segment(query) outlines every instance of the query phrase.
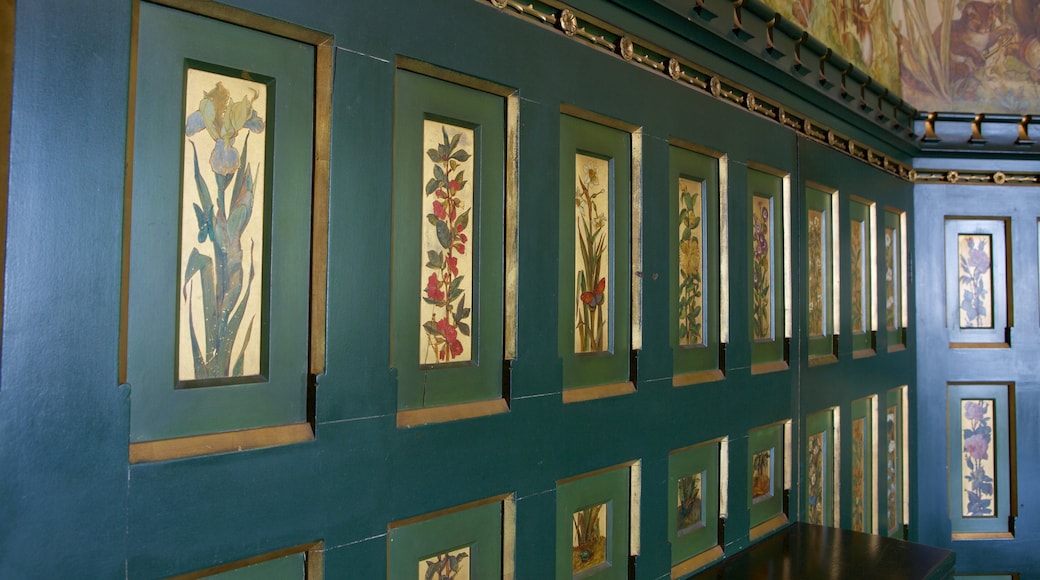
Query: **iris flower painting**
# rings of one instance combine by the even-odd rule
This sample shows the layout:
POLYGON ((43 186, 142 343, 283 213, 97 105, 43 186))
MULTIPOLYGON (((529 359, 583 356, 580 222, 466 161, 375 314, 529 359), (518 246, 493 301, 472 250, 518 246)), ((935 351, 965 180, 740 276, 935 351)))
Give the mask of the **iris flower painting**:
POLYGON ((262 83, 190 68, 187 72, 182 181, 178 345, 178 379, 182 381, 253 376, 261 373, 262 283, 266 141, 267 86, 262 83))

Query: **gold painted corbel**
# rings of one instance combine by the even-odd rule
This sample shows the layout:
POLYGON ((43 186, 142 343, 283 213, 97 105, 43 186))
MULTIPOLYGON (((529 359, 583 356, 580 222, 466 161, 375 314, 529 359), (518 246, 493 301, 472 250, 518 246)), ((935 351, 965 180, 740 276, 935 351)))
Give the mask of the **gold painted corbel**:
POLYGON ((985 144, 987 141, 982 132, 982 123, 986 116, 982 113, 977 113, 972 121, 971 128, 972 126, 972 134, 968 142, 972 144, 985 144))
POLYGON ((745 41, 751 39, 753 36, 744 29, 742 21, 742 7, 745 1, 746 0, 733 0, 733 20, 732 33, 739 39, 745 41))
POLYGON ((921 138, 922 142, 926 142, 930 143, 935 142, 939 142, 940 140, 935 132, 935 124, 938 116, 936 112, 930 112, 925 119, 925 135, 921 138))
POLYGON ((795 71, 801 74, 805 74, 810 71, 804 64, 801 57, 801 51, 803 44, 809 40, 809 32, 803 32, 801 36, 794 41, 794 63, 793 67, 795 71))
POLYGON ((876 117, 878 121, 883 121, 888 118, 885 113, 883 107, 885 98, 889 93, 889 89, 885 88, 882 93, 878 94, 877 99, 877 112, 876 117))
POLYGON ((782 18, 780 14, 776 13, 773 17, 766 22, 766 52, 775 59, 783 56, 783 54, 776 46, 774 40, 774 27, 780 24, 782 18))
POLYGON ((1018 124, 1018 137, 1015 142, 1016 145, 1032 145, 1036 142, 1030 137, 1028 128, 1032 119, 1032 115, 1023 115, 1018 124))
POLYGON ((832 54, 832 49, 827 48, 823 55, 819 57, 818 81, 821 86, 826 88, 832 86, 832 84, 829 80, 826 75, 825 67, 828 60, 832 54))

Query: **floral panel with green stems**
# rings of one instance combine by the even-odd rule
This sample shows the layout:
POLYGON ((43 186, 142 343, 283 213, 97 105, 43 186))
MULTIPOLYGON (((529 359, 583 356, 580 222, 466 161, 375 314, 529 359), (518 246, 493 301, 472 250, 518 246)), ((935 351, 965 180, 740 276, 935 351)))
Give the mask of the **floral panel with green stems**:
POLYGON ((808 445, 807 470, 807 517, 810 524, 824 525, 824 500, 825 487, 824 483, 825 475, 824 447, 825 442, 824 433, 820 432, 809 436, 808 445))
POLYGON ((700 152, 697 146, 676 140, 669 146, 670 212, 669 226, 672 233, 669 247, 671 267, 674 276, 669 276, 669 344, 672 350, 673 387, 722 379, 722 352, 723 322, 720 315, 722 304, 729 302, 721 283, 721 251, 726 244, 719 224, 724 208, 719 176, 725 161, 713 153, 700 152))
POLYGON ((751 477, 752 485, 752 502, 756 503, 771 498, 773 491, 773 449, 768 449, 754 454, 752 457, 752 473, 751 477))
POLYGON ((598 580, 628 580, 631 533, 639 534, 638 529, 632 529, 632 501, 635 497, 632 492, 633 470, 639 470, 639 462, 634 462, 611 467, 558 481, 556 491, 555 556, 555 578, 594 578, 598 580))
POLYGON ((512 569, 514 562, 505 560, 513 553, 514 531, 506 527, 515 517, 515 499, 511 496, 499 496, 448 508, 389 524, 387 534, 387 580, 463 580, 493 578, 501 578, 504 569, 512 569))
POLYGON ((984 234, 974 234, 970 235, 960 234, 958 238, 958 294, 961 298, 959 305, 959 328, 993 328, 993 320, 992 237, 984 234))
POLYGON ((884 451, 885 473, 885 499, 886 505, 885 531, 889 537, 903 537, 903 515, 904 473, 903 458, 905 453, 903 419, 904 408, 903 399, 903 387, 888 390, 886 395, 885 418, 886 437, 884 451))
POLYGON ((470 181, 473 175, 473 159, 474 133, 472 129, 426 119, 423 128, 424 145, 423 176, 427 178, 424 189, 421 254, 425 286, 420 297, 420 363, 424 365, 472 361, 470 316, 472 310, 467 304, 473 305, 473 253, 469 243, 472 236, 473 188, 470 181))
POLYGON ((773 206, 771 198, 755 195, 752 199, 752 302, 753 308, 752 324, 754 341, 774 339, 773 317, 775 293, 773 257, 774 249, 772 230, 773 230, 773 206))
POLYGON ((704 280, 704 253, 702 220, 704 203, 701 182, 683 178, 679 178, 679 261, 678 268, 679 290, 679 345, 685 347, 704 344, 703 322, 704 306, 703 284, 704 280))
POLYGON ((608 330, 610 309, 606 304, 608 296, 608 280, 610 276, 610 203, 609 182, 610 166, 607 160, 579 153, 575 157, 576 180, 575 193, 575 243, 574 255, 575 277, 575 333, 574 353, 602 352, 609 349, 609 334, 608 330))
POLYGON ((608 509, 608 503, 602 503, 584 508, 573 513, 572 556, 572 573, 576 576, 590 572, 608 563, 607 558, 607 549, 609 528, 607 523, 608 509))
MULTIPOLYGON (((558 293, 557 345, 563 368, 563 398, 567 403, 633 392, 635 368, 630 368, 636 328, 633 313, 633 222, 633 196, 637 194, 633 180, 633 145, 639 137, 631 132, 568 114, 560 114, 559 184, 558 293)), ((621 122, 609 121, 620 127, 621 122)))
POLYGON ((667 496, 671 503, 668 514, 668 540, 671 547, 671 565, 685 571, 692 563, 688 560, 714 549, 718 556, 723 555, 719 546, 720 513, 721 509, 720 492, 721 471, 724 459, 723 440, 714 440, 670 452, 668 460, 668 481, 667 496))
POLYGON ((698 473, 678 479, 678 491, 676 495, 677 501, 677 535, 681 536, 693 531, 696 526, 703 524, 702 495, 702 487, 703 473, 698 473))
POLYGON ((752 430, 748 434, 748 455, 746 465, 748 480, 747 492, 749 516, 749 523, 752 529, 784 514, 784 492, 787 481, 785 455, 787 444, 787 423, 783 422, 752 430))
POLYGON ((789 252, 787 233, 788 178, 775 173, 771 170, 748 168, 748 202, 751 215, 748 225, 750 229, 749 274, 749 329, 752 340, 752 372, 771 372, 787 368, 787 355, 789 297, 787 292, 789 252))
POLYGON ((862 352, 874 349, 874 313, 875 305, 873 273, 874 247, 874 206, 871 202, 852 200, 849 205, 850 241, 849 245, 851 300, 851 314, 853 350, 862 352))
POLYGON ((133 385, 129 433, 131 462, 147 461, 178 453, 205 454, 213 446, 137 445, 142 443, 245 431, 245 447, 273 444, 254 429, 277 428, 293 440, 308 438, 309 375, 324 366, 324 349, 311 350, 315 341, 324 341, 323 302, 314 297, 323 291, 324 252, 311 252, 320 240, 328 184, 314 160, 327 154, 328 143, 315 128, 316 112, 327 102, 331 67, 320 55, 326 50, 311 43, 315 35, 290 26, 276 34, 263 31, 264 23, 251 21, 254 28, 142 1, 137 26, 141 40, 135 54, 139 64, 133 90, 138 103, 127 174, 131 178, 127 219, 130 252, 124 265, 124 332, 120 332, 122 363, 120 382, 133 385), (171 30, 192 30, 190 35, 167 34, 171 30))
POLYGON ((994 463, 995 459, 995 448, 993 436, 993 401, 985 399, 962 399, 961 403, 961 448, 963 480, 961 510, 961 515, 967 517, 992 517, 994 513, 993 499, 996 487, 994 463))
POLYGON ((512 194, 507 178, 512 161, 507 149, 507 124, 512 108, 508 87, 471 87, 478 82, 460 75, 451 76, 457 83, 407 69, 398 69, 395 76, 394 151, 391 305, 391 365, 396 373, 398 420, 405 425, 423 424, 426 408, 482 403, 490 406, 504 399, 503 368, 507 366, 507 308, 512 290, 505 281, 510 259, 506 229, 508 200, 512 194))
POLYGON ((834 308, 837 283, 834 275, 835 255, 836 251, 833 234, 835 193, 813 186, 807 186, 805 190, 808 269, 807 284, 807 309, 810 365, 833 361, 836 355, 834 335, 836 330, 834 308))
POLYGON ((1008 275, 1010 260, 1009 220, 996 218, 982 219, 948 219, 945 224, 947 329, 952 347, 1002 346, 1010 346, 1010 329, 1013 325, 1011 304, 1013 294, 1008 275))
POLYGON ((885 327, 888 338, 888 349, 905 345, 905 336, 903 331, 904 321, 904 302, 905 298, 903 253, 905 249, 904 214, 896 211, 886 210, 884 214, 884 245, 885 327))
POLYGON ((177 372, 178 382, 235 377, 255 377, 263 371, 261 358, 263 318, 263 265, 265 260, 266 146, 265 138, 268 92, 267 84, 193 68, 186 69, 184 147, 182 183, 177 372))
POLYGON ((866 294, 864 286, 865 281, 866 257, 864 250, 864 222, 857 220, 852 220, 852 224, 850 236, 850 256, 852 263, 851 278, 852 308, 852 327, 853 333, 863 333, 866 328, 864 303, 866 294))
POLYGON ((805 425, 807 431, 805 496, 806 518, 809 523, 821 525, 834 525, 834 511, 835 480, 834 467, 837 461, 834 439, 835 409, 831 408, 822 410, 807 416, 805 425))
POLYGON ((1013 421, 1010 410, 1014 408, 1014 384, 1000 383, 996 384, 952 384, 948 386, 948 419, 950 423, 949 458, 951 463, 949 472, 951 527, 956 540, 958 534, 1007 534, 1014 505, 1010 499, 1013 493, 1015 475, 1012 469, 1014 463, 1011 453, 1013 434, 1013 421))
POLYGON ((418 561, 418 573, 417 580, 470 580, 470 563, 472 555, 469 545, 422 558, 418 561))
POLYGON ((809 337, 818 337, 824 335, 824 286, 825 282, 824 239, 824 224, 825 216, 823 212, 809 209, 808 216, 808 246, 809 292, 808 301, 809 337))
POLYGON ((852 402, 851 442, 849 446, 851 458, 851 526, 854 531, 872 533, 874 529, 874 495, 875 485, 874 481, 875 465, 874 443, 875 425, 873 417, 874 413, 874 397, 867 397, 852 402))
POLYGON ((852 476, 851 486, 852 490, 852 511, 851 516, 853 531, 867 532, 866 525, 867 520, 866 513, 866 463, 865 459, 866 455, 866 420, 861 417, 852 420, 852 440, 851 444, 852 476))

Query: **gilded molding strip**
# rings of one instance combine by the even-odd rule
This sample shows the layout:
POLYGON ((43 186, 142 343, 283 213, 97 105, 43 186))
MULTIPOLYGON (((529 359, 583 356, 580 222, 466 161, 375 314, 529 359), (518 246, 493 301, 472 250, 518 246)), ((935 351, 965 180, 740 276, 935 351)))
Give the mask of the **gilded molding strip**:
POLYGON ((642 66, 686 86, 704 91, 719 99, 739 106, 891 174, 908 181, 914 181, 912 168, 848 137, 843 136, 803 115, 789 111, 765 97, 719 76, 648 42, 554 0, 526 3, 509 0, 486 0, 495 7, 504 11, 512 10, 516 15, 531 17, 546 27, 559 30, 567 37, 584 42, 592 47, 617 56, 630 63, 642 66))
POLYGON ((985 185, 1040 185, 1040 173, 991 171, 928 170, 929 171, 911 171, 910 180, 916 183, 976 184, 985 185))

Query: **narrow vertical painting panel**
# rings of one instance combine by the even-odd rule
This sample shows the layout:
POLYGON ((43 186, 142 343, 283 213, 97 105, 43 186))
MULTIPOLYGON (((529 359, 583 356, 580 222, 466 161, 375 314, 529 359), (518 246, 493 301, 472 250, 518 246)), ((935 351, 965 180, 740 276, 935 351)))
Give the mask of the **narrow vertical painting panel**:
POLYGON ((964 399, 960 401, 961 407, 961 437, 962 477, 961 512, 964 517, 995 517, 993 502, 995 491, 998 487, 997 477, 994 462, 996 456, 993 432, 993 413, 994 401, 985 399, 964 399))
POLYGON ((609 532, 608 521, 609 502, 598 504, 581 509, 572 514, 573 525, 572 536, 572 573, 574 577, 579 578, 589 575, 596 570, 609 565, 610 561, 607 553, 609 544, 607 536, 609 532))
POLYGON ((475 207, 472 188, 474 133, 472 129, 426 119, 423 126, 423 175, 426 180, 424 187, 420 263, 424 264, 421 277, 424 285, 420 297, 420 364, 425 365, 472 361, 471 307, 476 301, 473 292, 473 256, 476 245, 472 225, 475 207))
POLYGON ((774 274, 773 214, 772 199, 768 197, 755 195, 752 204, 752 243, 753 255, 752 268, 753 285, 752 289, 753 315, 753 340, 773 340, 774 274))
POLYGON ((866 461, 866 419, 862 417, 852 420, 852 443, 851 447, 852 467, 852 505, 851 522, 853 531, 870 532, 866 527, 866 477, 865 473, 866 461))
POLYGON ((901 273, 898 263, 901 249, 898 228, 885 227, 885 291, 886 313, 886 329, 891 332, 897 329, 901 320, 900 304, 901 294, 899 289, 901 273))
POLYGON ((994 310, 992 286, 992 236, 983 234, 959 234, 957 240, 959 272, 958 276, 959 314, 959 328, 993 328, 993 314, 994 310))
POLYGON ((715 440, 670 452, 668 460, 668 478, 667 495, 671 500, 668 516, 668 541, 671 547, 672 577, 681 576, 715 558, 723 556, 719 546, 720 514, 722 503, 720 495, 725 440, 715 440))
POLYGON ((691 532, 704 524, 702 504, 702 495, 703 473, 697 473, 678 479, 677 505, 677 516, 676 532, 679 537, 691 532))
POLYGON ((611 194, 610 163, 606 160, 582 154, 575 153, 576 182, 575 199, 575 246, 574 250, 575 270, 575 334, 574 353, 602 352, 610 349, 609 318, 610 309, 606 305, 610 272, 610 204, 611 194))
POLYGON ((703 295, 704 265, 704 247, 702 243, 702 219, 704 212, 704 199, 701 182, 679 177, 679 262, 678 267, 679 289, 679 346, 692 346, 704 344, 703 323, 704 300, 703 295))
POLYGON ((864 240, 866 236, 864 221, 852 219, 851 223, 850 246, 850 255, 852 263, 851 276, 852 308, 852 327, 853 333, 860 334, 867 330, 867 318, 868 314, 865 305, 867 294, 867 256, 864 250, 864 240))
POLYGON ((752 502, 757 503, 770 498, 773 494, 773 449, 768 449, 754 454, 752 461, 752 502))
POLYGON ((1009 270, 1011 262, 1010 218, 969 219, 947 218, 945 224, 946 320, 951 346, 955 348, 988 347, 1010 347, 1010 330, 1013 325, 1013 286, 1010 282, 1009 270))
POLYGON ((809 323, 809 337, 817 337, 825 335, 825 316, 826 255, 825 212, 811 209, 808 212, 808 231, 809 285, 808 303, 809 323))
POLYGON ((808 444, 807 495, 807 506, 809 523, 823 525, 824 519, 826 464, 825 457, 825 432, 819 432, 809 436, 808 444))
POLYGON ((899 408, 898 404, 889 404, 886 409, 886 492, 887 514, 887 529, 890 535, 897 533, 901 526, 901 494, 902 482, 900 477, 901 473, 901 458, 899 453, 901 445, 899 408))
POLYGON ((470 546, 466 546, 434 555, 419 559, 417 580, 470 580, 470 563, 473 557, 470 546))
POLYGON ((606 580, 620 580, 628 577, 629 557, 638 546, 632 539, 638 535, 638 512, 639 462, 633 462, 558 481, 556 492, 555 578, 594 578, 606 580))
POLYGON ((509 226, 515 216, 515 189, 510 177, 516 161, 510 142, 510 125, 517 114, 512 90, 413 61, 401 61, 395 80, 393 197, 390 362, 396 372, 398 427, 408 427, 507 410, 503 384, 515 322, 510 313, 516 286, 508 283, 508 273, 516 261, 509 226))
POLYGON ((268 86, 263 83, 195 68, 186 69, 184 146, 182 171, 177 346, 177 381, 182 386, 197 380, 215 380, 225 383, 231 377, 255 377, 262 372, 263 301, 265 248, 265 217, 267 156, 265 125, 268 103, 268 86))
POLYGON ((1006 383, 977 384, 948 384, 949 458, 949 510, 953 539, 966 539, 1011 537, 1015 509, 1014 428, 1014 385, 1006 383))

